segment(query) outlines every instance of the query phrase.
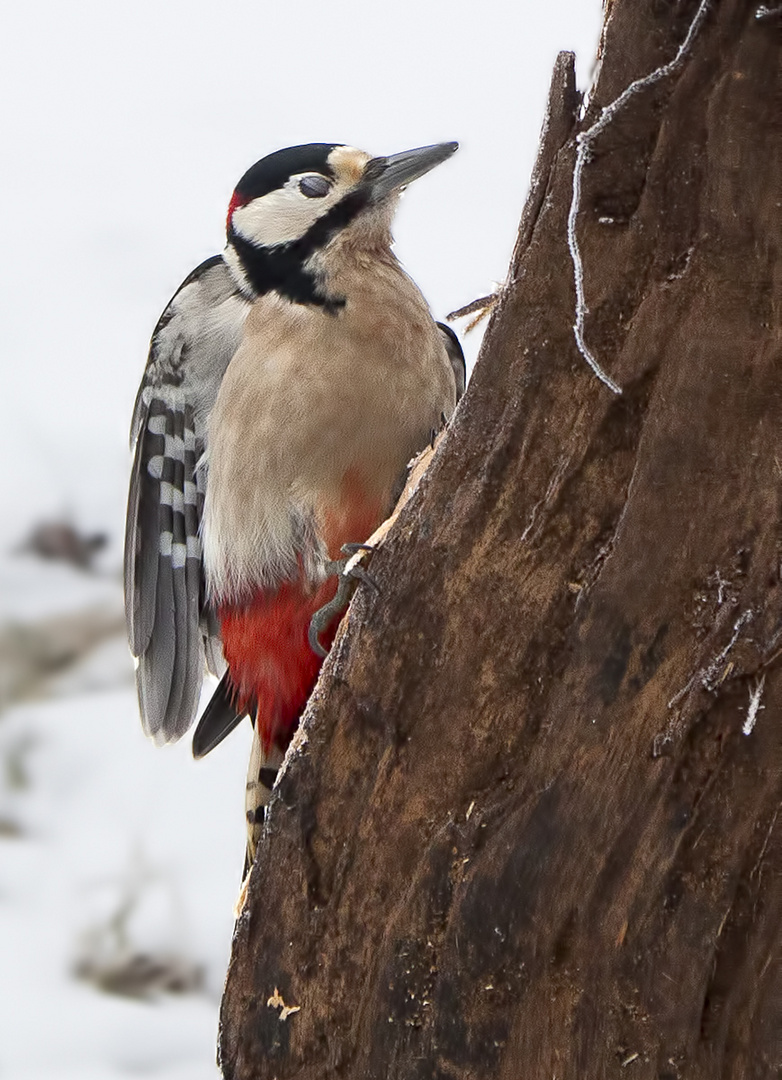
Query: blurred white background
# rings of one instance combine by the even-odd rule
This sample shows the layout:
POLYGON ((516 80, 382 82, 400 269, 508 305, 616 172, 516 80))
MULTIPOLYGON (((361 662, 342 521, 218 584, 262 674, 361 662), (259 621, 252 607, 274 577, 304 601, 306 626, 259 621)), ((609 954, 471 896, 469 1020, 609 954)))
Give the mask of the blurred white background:
MULTIPOLYGON (((122 635, 119 568, 128 467, 127 427, 152 328, 172 292, 194 265, 222 248, 225 211, 235 181, 254 160, 279 147, 310 141, 347 142, 381 155, 440 140, 459 139, 459 154, 410 188, 397 220, 397 251, 439 318, 503 281, 531 171, 553 62, 559 48, 576 50, 580 88, 588 87, 601 21, 600 0, 449 2, 398 0, 394 5, 349 0, 278 2, 136 0, 131 6, 93 0, 8 6, 0 44, 2 199, 0 459, 3 463, 0 541, 0 1075, 6 1080, 108 1079, 134 1074, 170 1080, 212 1078, 216 1019, 243 853, 243 791, 248 732, 239 732, 203 763, 191 762, 187 744, 157 752, 143 739, 136 713, 131 664, 122 635), (68 520, 84 534, 104 533, 109 542, 86 571, 19 551, 35 525, 50 520, 68 520)), ((466 352, 474 359, 478 341, 466 340, 466 352)))

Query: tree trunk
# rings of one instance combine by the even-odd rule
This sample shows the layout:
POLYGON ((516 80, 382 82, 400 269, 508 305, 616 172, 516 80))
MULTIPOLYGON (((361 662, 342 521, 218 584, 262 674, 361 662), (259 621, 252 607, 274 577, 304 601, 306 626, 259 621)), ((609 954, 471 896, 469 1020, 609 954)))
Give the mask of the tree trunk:
POLYGON ((581 121, 568 59, 558 61, 540 158, 507 285, 499 299, 467 394, 425 478, 371 566, 382 592, 360 589, 309 707, 294 756, 282 776, 237 929, 222 1011, 220 1055, 228 1080, 387 1080, 588 1080, 605 1077, 705 1080, 782 1076, 782 534, 781 129, 780 10, 744 0, 613 0, 596 91, 581 121), (582 265, 582 314, 573 274, 582 265))

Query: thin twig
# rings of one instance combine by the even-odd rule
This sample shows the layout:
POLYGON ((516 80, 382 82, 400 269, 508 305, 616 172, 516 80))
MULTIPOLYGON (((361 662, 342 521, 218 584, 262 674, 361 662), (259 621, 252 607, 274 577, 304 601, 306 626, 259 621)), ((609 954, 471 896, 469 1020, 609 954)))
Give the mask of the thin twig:
POLYGON ((450 321, 464 317, 483 310, 496 302, 499 293, 494 292, 485 296, 478 298, 445 316, 446 320, 450 321))
POLYGON ((603 109, 597 121, 588 130, 577 136, 577 152, 573 175, 573 194, 567 222, 567 238, 573 265, 576 294, 576 319, 573 329, 578 349, 597 377, 616 394, 621 394, 621 388, 602 369, 586 343, 584 336, 585 317, 588 312, 585 299, 583 262, 576 232, 577 220, 580 208, 583 170, 595 141, 629 100, 639 92, 677 71, 682 64, 702 23, 709 5, 709 0, 702 0, 686 36, 673 59, 646 76, 635 80, 612 102, 603 109))

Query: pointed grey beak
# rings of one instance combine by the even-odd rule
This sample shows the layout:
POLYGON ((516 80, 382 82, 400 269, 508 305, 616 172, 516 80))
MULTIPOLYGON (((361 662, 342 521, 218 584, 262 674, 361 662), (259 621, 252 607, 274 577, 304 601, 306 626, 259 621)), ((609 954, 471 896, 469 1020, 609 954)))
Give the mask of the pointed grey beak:
POLYGON ((377 201, 407 185, 450 157, 458 148, 458 142, 447 142, 409 150, 392 156, 375 158, 369 161, 364 172, 363 181, 369 184, 372 190, 373 201, 377 201))

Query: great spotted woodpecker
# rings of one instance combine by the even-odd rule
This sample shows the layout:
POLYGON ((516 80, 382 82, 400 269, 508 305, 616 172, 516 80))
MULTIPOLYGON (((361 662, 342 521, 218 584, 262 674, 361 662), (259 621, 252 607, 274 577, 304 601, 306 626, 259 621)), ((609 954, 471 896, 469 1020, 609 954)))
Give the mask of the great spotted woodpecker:
MULTIPOLYGON (((403 187, 452 155, 458 144, 446 143, 379 158, 344 145, 310 144, 274 152, 251 167, 236 186, 228 211, 226 248, 190 273, 158 321, 133 416, 131 440, 136 445, 128 505, 125 562, 126 611, 131 650, 138 659, 137 682, 143 730, 158 743, 179 739, 194 721, 205 664, 222 679, 195 732, 193 754, 204 755, 247 713, 256 731, 248 785, 252 850, 276 770, 323 662, 307 641, 311 619, 335 597, 334 565, 345 543, 364 541, 391 510, 408 463, 452 412, 464 387, 464 357, 453 333, 433 320, 425 300, 392 253, 390 224, 403 187)), ((337 628, 333 623, 322 635, 329 645, 337 628)))

